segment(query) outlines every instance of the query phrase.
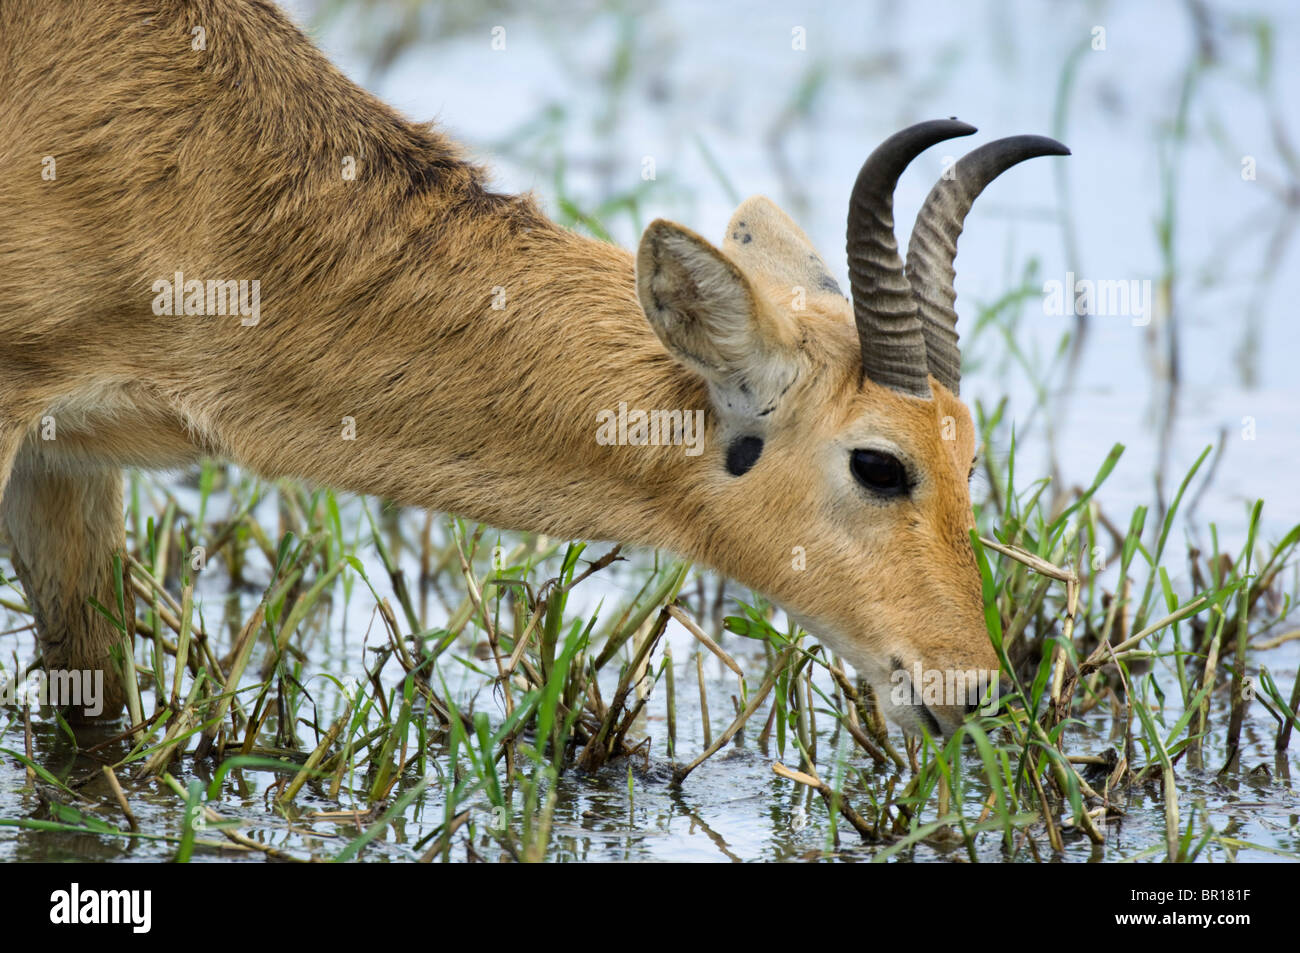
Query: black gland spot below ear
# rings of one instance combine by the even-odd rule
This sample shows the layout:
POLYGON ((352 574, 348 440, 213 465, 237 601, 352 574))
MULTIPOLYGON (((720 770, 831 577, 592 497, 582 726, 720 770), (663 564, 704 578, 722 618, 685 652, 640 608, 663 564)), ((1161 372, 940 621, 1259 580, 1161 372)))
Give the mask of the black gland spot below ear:
POLYGON ((741 476, 754 466, 762 452, 764 443, 761 438, 754 436, 743 436, 732 442, 728 449, 726 457, 726 469, 732 476, 741 476))

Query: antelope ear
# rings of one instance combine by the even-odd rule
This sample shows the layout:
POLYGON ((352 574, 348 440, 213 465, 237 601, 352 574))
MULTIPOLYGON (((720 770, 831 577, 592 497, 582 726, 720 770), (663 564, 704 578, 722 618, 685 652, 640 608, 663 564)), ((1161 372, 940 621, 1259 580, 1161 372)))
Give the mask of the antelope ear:
POLYGON ((722 247, 726 255, 748 274, 762 275, 793 293, 801 287, 809 296, 832 296, 838 305, 846 298, 825 262, 802 229, 771 200, 763 196, 752 196, 737 208, 730 221, 722 247))
POLYGON ((638 298, 652 328, 671 355, 709 381, 715 402, 727 416, 760 417, 770 413, 795 376, 799 331, 790 317, 764 305, 750 281, 730 259, 689 229, 658 219, 646 229, 639 246, 636 265, 638 298))

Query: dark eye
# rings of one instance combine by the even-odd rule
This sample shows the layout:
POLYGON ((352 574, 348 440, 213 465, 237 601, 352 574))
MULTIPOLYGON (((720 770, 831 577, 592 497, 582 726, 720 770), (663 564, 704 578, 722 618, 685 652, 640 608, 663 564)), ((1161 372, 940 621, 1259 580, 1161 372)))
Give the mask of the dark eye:
POLYGON ((854 450, 851 456, 851 469, 857 480, 869 489, 883 496, 896 496, 904 494, 909 490, 906 472, 901 462, 890 454, 871 450, 854 450))

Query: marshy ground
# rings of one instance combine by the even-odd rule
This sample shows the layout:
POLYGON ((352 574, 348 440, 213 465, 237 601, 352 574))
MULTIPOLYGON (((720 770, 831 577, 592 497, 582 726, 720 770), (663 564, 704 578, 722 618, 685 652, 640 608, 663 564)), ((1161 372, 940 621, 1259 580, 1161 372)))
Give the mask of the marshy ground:
MULTIPOLYGON (((966 744, 909 743, 880 724, 867 690, 807 636, 786 626, 759 600, 679 563, 619 550, 498 534, 439 516, 381 510, 377 503, 230 478, 234 471, 208 464, 194 489, 138 478, 130 518, 146 544, 126 566, 138 602, 137 693, 129 726, 74 730, 50 711, 6 712, 0 848, 8 859, 227 857, 318 859, 967 859, 1300 857, 1292 768, 1297 634, 1286 623, 1299 527, 1276 548, 1259 542, 1245 552, 1190 554, 1134 520, 1118 531, 1091 494, 1047 521, 1041 482, 1024 490, 1000 485, 1015 510, 981 506, 988 534, 1058 559, 1060 579, 985 547, 989 618, 1020 681, 1027 708, 971 723, 966 744), (1114 545, 1125 578, 1154 580, 1126 587, 1122 601, 1078 554, 1114 545), (1169 583, 1171 566, 1201 581, 1183 596, 1169 583), (190 569, 196 540, 206 541, 203 571, 190 569)), ((17 624, 24 619, 19 595, 10 589, 2 604, 17 624)))

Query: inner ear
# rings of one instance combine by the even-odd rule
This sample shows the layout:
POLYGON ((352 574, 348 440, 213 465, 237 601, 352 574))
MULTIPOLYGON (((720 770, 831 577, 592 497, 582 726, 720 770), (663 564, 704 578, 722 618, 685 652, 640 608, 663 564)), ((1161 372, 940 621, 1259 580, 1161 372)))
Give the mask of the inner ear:
POLYGON ((729 445, 726 456, 726 469, 732 476, 741 476, 753 467, 761 455, 764 445, 762 438, 750 435, 737 438, 729 445))
POLYGON ((754 289, 737 267, 719 251, 687 229, 658 219, 647 228, 638 250, 636 272, 638 296, 648 320, 663 344, 677 359, 717 384, 735 376, 744 378, 755 353, 765 350, 763 328, 759 318, 754 289))
MULTIPOLYGON (((796 316, 761 296, 753 284, 729 258, 690 230, 658 219, 647 228, 637 252, 636 274, 638 296, 650 325, 668 352, 681 364, 704 379, 724 433, 755 435, 760 446, 782 399, 800 374, 804 334, 796 316)), ((745 471, 757 457, 756 449, 739 457, 745 471)))

